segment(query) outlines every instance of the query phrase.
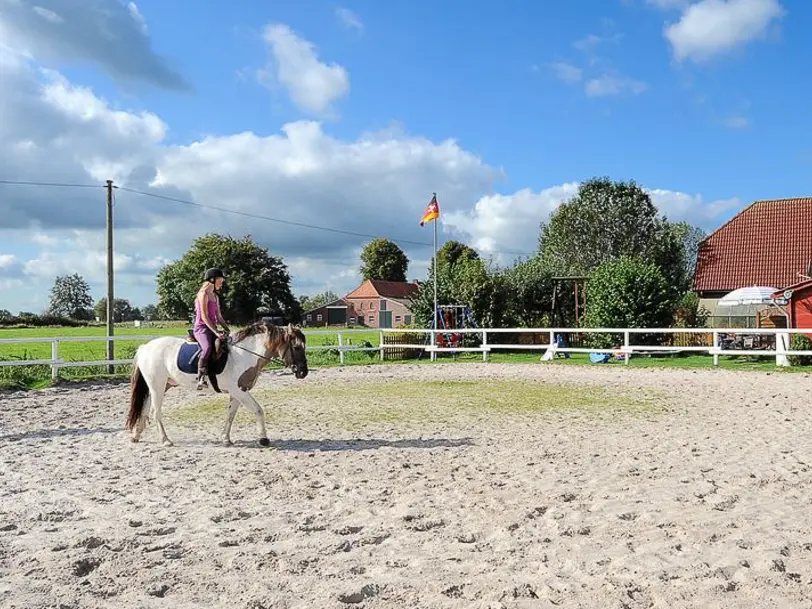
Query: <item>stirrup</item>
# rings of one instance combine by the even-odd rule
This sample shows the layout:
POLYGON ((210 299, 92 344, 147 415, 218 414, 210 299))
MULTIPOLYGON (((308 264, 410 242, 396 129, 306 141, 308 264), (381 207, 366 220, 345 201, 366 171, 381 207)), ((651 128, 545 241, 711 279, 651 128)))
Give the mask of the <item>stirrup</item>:
POLYGON ((201 390, 208 386, 207 377, 207 372, 202 372, 198 374, 197 381, 197 390, 201 390))

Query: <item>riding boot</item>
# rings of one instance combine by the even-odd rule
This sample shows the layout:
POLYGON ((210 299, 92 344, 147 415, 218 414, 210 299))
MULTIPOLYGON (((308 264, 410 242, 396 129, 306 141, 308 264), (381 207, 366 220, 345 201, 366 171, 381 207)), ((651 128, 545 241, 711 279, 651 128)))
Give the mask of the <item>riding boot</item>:
POLYGON ((208 385, 207 378, 207 368, 205 364, 198 366, 197 386, 197 390, 201 390, 208 385))

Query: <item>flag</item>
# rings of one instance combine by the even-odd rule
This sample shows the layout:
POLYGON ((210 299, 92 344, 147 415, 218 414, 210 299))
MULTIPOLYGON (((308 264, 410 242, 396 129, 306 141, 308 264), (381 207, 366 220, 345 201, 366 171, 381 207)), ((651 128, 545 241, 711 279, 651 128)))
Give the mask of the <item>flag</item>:
POLYGON ((440 215, 439 205, 436 198, 436 195, 434 195, 426 208, 423 216, 420 222, 421 227, 427 222, 438 219, 440 215))

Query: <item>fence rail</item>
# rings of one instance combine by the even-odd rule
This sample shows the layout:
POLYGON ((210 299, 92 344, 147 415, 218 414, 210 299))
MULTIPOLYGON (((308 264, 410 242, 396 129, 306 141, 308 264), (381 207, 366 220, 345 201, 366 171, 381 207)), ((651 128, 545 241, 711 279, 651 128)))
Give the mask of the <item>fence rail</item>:
MULTIPOLYGON (((545 352, 541 360, 552 360, 557 354, 580 353, 621 354, 627 365, 634 354, 679 353, 706 353, 713 358, 713 365, 718 367, 720 355, 746 355, 775 356, 776 366, 789 366, 789 356, 812 356, 812 350, 790 350, 790 335, 799 334, 812 336, 812 329, 756 328, 497 328, 472 328, 447 330, 397 328, 379 330, 379 346, 357 346, 345 343, 345 337, 361 334, 369 336, 369 330, 328 330, 307 332, 308 336, 328 335, 337 336, 337 345, 308 344, 307 351, 336 351, 341 364, 345 363, 345 354, 355 352, 378 352, 382 360, 389 355, 408 359, 428 353, 433 361, 442 353, 478 352, 482 354, 483 361, 488 361, 491 352, 499 350, 508 351, 536 350, 545 352), (591 334, 614 335, 621 339, 610 349, 568 345, 573 341, 558 339, 565 336, 574 337, 591 334), (723 339, 726 335, 771 336, 775 338, 775 348, 730 348, 729 341, 723 339), (488 340, 506 334, 523 335, 545 336, 544 342, 492 342, 488 340), (650 344, 635 344, 632 338, 639 335, 671 335, 672 345, 650 344), (673 340, 680 335, 705 335, 706 340, 673 340), (443 339, 453 335, 463 339, 452 342, 443 339), (409 342, 410 334, 421 337, 409 342), (470 337, 467 345, 463 335, 470 337)), ((133 359, 121 359, 86 361, 66 361, 60 357, 60 344, 83 342, 144 342, 160 337, 149 335, 120 335, 115 337, 94 336, 0 339, 0 344, 51 344, 51 359, 28 359, 0 360, 0 366, 50 365, 52 378, 57 380, 60 368, 131 364, 133 359)))

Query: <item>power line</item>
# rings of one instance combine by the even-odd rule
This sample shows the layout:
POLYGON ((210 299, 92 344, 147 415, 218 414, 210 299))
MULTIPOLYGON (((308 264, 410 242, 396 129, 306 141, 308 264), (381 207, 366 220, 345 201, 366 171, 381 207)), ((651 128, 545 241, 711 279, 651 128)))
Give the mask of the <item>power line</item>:
MULTIPOLYGON (((381 236, 364 233, 281 219, 269 216, 195 202, 175 197, 142 191, 127 187, 114 185, 113 188, 139 195, 195 207, 213 210, 249 218, 263 220, 291 226, 358 237, 375 239, 381 236)), ((50 187, 79 188, 106 188, 106 185, 33 181, 11 180, 0 179, 0 184, 4 185, 50 187)), ((415 241, 406 239, 392 238, 391 240, 399 243, 427 247, 433 247, 433 243, 415 241)), ((503 250, 491 250, 491 253, 521 256, 525 255, 532 256, 534 253, 503 250)))
POLYGON ((0 184, 7 185, 28 186, 51 187, 85 188, 104 188, 104 185, 94 184, 83 184, 69 183, 49 182, 25 181, 0 179, 0 184))
MULTIPOLYGON (((165 195, 146 192, 120 186, 119 190, 126 191, 131 193, 169 201, 191 206, 214 210, 255 219, 259 219, 298 227, 366 238, 377 238, 381 236, 333 228, 281 219, 259 214, 204 204, 165 195)), ((433 243, 393 238, 391 240, 396 242, 420 246, 433 247, 433 243)), ((534 255, 528 252, 498 251, 491 252, 514 255, 534 255)))

